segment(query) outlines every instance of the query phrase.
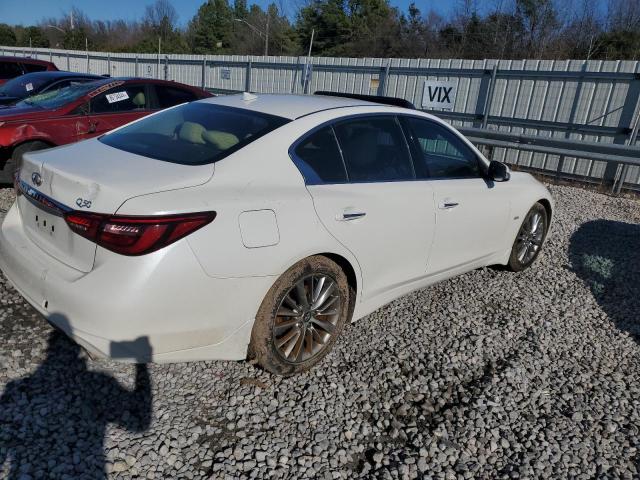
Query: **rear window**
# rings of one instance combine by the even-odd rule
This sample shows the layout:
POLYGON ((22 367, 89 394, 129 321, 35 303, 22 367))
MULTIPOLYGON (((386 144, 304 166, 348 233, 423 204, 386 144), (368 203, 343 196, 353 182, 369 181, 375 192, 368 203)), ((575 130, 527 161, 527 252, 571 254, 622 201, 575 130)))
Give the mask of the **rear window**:
POLYGON ((0 62, 0 79, 8 79, 13 78, 17 76, 22 75, 22 70, 19 64, 11 62, 0 62))
POLYGON ((47 70, 47 66, 46 65, 36 64, 24 63, 23 66, 26 72, 39 72, 47 70))
POLYGON ((101 142, 112 147, 128 152, 159 160, 188 165, 197 165, 215 162, 290 121, 284 118, 241 109, 204 103, 188 103, 143 119, 109 134, 99 137, 101 142))
POLYGON ((157 94, 158 103, 158 107, 162 109, 168 108, 173 106, 192 101, 197 100, 197 96, 193 92, 172 87, 159 85, 155 85, 155 89, 157 94))

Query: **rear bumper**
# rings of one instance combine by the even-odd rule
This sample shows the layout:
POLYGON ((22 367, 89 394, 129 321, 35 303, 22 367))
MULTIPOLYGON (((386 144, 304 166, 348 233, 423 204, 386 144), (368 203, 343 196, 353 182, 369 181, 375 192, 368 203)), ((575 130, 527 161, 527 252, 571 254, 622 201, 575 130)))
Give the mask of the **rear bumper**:
POLYGON ((18 210, 15 204, 7 214, 0 229, 0 268, 11 283, 48 321, 63 331, 93 355, 129 361, 169 362, 212 359, 237 360, 245 358, 255 315, 264 296, 274 281, 273 277, 214 278, 205 274, 186 241, 182 240, 162 250, 141 257, 126 257, 98 248, 93 271, 85 273, 72 269, 50 256, 31 241, 24 233, 18 210))

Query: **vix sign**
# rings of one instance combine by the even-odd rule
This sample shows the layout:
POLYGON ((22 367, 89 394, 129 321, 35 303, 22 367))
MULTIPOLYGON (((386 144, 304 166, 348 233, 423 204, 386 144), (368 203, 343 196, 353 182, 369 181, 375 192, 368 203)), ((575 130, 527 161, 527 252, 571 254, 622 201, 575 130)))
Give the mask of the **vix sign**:
POLYGON ((455 102, 456 86, 456 82, 444 81, 437 81, 425 80, 422 102, 422 107, 426 109, 443 109, 452 110, 455 102))

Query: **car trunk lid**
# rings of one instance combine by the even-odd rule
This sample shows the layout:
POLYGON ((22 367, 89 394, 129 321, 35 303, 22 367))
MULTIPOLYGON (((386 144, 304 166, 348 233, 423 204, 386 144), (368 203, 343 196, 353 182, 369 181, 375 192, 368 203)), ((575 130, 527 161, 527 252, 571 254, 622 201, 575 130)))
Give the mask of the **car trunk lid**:
POLYGON ((26 233, 40 248, 58 260, 78 270, 86 272, 92 270, 95 254, 96 244, 74 233, 64 221, 63 212, 70 210, 107 214, 114 214, 125 201, 134 197, 147 194, 196 186, 207 182, 213 174, 213 165, 189 166, 160 161, 115 149, 95 140, 89 140, 72 146, 60 147, 45 151, 25 154, 20 170, 20 183, 24 194, 19 199, 19 206, 26 233))

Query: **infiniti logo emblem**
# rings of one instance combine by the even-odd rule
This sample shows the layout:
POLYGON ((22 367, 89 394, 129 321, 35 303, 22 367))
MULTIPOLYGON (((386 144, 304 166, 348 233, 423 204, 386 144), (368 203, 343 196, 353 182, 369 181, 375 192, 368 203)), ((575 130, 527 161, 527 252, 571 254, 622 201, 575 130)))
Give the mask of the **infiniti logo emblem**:
POLYGON ((31 178, 32 183, 37 186, 40 186, 42 183, 42 179, 41 175, 37 172, 33 172, 31 178))

